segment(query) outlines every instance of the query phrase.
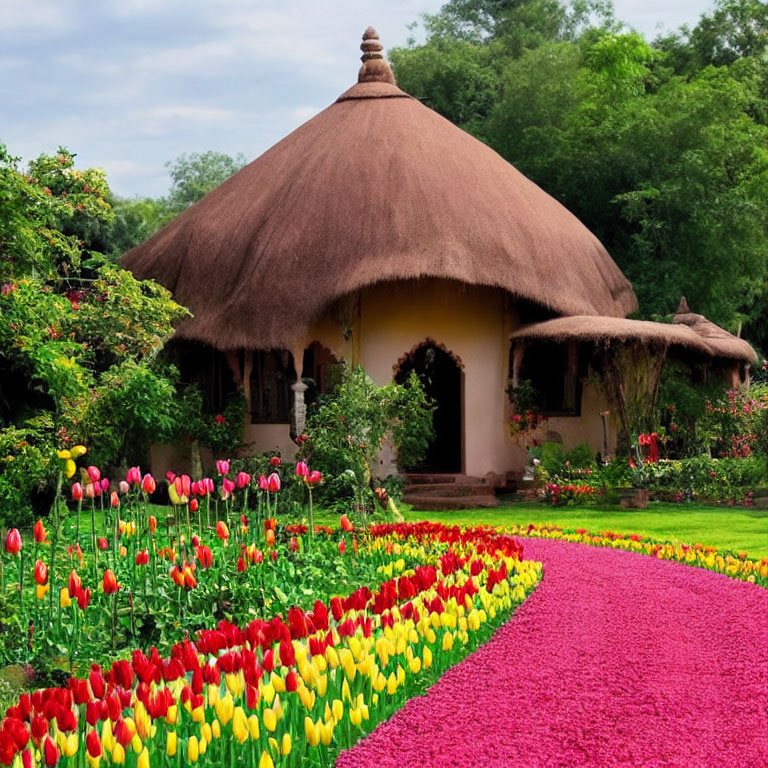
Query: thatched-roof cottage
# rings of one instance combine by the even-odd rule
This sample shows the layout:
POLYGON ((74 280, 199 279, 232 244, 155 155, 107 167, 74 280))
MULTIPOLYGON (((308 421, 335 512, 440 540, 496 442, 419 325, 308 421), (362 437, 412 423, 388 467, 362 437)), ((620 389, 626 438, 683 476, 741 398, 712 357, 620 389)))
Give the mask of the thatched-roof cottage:
POLYGON ((710 353, 696 326, 637 324, 623 318, 638 307, 633 289, 599 241, 571 213, 492 150, 398 88, 373 28, 365 31, 359 81, 334 102, 125 256, 122 263, 139 277, 157 279, 194 313, 175 334, 212 365, 211 387, 243 386, 250 412, 244 440, 256 450, 292 450, 292 434, 303 427, 305 377, 321 389, 328 366, 340 360, 361 364, 379 384, 413 369, 422 374, 437 405, 437 436, 426 467, 429 471, 502 476, 523 466, 523 453, 509 435, 510 405, 506 390, 522 348, 519 327, 556 317, 525 338, 548 344, 531 362, 553 383, 548 387, 550 426, 567 444, 588 441, 599 450, 604 439, 600 413, 605 407, 594 387, 582 381, 574 341, 633 337, 710 353), (217 355, 228 362, 216 369, 217 355))

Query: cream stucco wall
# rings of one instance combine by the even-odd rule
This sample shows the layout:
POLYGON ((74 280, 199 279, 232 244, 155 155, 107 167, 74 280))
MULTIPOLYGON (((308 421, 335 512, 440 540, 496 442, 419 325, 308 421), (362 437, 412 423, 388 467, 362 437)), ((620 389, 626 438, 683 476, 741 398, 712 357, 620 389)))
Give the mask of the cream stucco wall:
POLYGON ((290 424, 258 424, 246 423, 243 440, 246 453, 259 453, 269 451, 279 452, 284 458, 293 458, 296 452, 297 447, 290 436, 290 424))

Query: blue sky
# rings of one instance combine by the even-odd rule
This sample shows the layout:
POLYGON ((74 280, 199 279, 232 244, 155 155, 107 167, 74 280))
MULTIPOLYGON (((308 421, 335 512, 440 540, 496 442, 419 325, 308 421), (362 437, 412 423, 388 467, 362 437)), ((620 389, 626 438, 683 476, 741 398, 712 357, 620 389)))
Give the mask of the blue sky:
MULTIPOLYGON (((28 159, 62 145, 77 153, 79 167, 103 166, 113 191, 123 196, 164 194, 170 185, 165 163, 180 154, 211 149, 253 158, 329 104, 356 79, 361 32, 370 24, 377 28, 385 48, 404 44, 409 34, 407 25, 443 5, 442 0, 326 0, 107 0, 0 0, 0 139, 12 154, 28 159)), ((668 31, 695 20, 712 5, 710 0, 615 0, 616 16, 651 39, 658 33, 657 21, 668 31)))

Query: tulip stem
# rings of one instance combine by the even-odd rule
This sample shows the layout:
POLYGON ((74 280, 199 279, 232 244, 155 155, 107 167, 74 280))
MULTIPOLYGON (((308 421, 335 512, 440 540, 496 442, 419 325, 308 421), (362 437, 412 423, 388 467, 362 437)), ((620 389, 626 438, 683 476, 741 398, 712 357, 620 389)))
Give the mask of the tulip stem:
POLYGON ((314 528, 313 505, 312 488, 308 485, 309 511, 309 536, 308 540, 310 545, 314 535, 314 528))
POLYGON ((118 591, 115 591, 113 598, 112 630, 112 647, 113 653, 116 649, 116 631, 117 625, 118 603, 118 591))
POLYGON ((23 562, 24 558, 23 549, 19 550, 19 594, 20 614, 20 618, 24 619, 23 618, 23 581, 24 567, 23 562))
POLYGON ((91 508, 91 525, 92 543, 94 562, 93 566, 94 572, 94 578, 96 578, 98 574, 98 561, 97 538, 96 533, 95 510, 95 506, 92 501, 91 508))
POLYGON ((76 513, 76 541, 79 545, 80 527, 80 518, 82 503, 82 499, 79 499, 78 501, 76 513))

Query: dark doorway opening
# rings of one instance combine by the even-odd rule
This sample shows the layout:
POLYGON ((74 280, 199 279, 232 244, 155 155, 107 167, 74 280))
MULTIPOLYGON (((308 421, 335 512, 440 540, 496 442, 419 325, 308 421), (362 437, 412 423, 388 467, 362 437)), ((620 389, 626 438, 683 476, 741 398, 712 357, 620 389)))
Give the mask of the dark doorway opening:
POLYGON ((462 447, 462 414, 461 371, 456 362, 448 353, 431 343, 425 343, 409 356, 401 365, 395 377, 396 382, 403 383, 408 379, 412 371, 416 372, 427 395, 436 407, 434 414, 434 438, 430 444, 424 462, 417 467, 406 467, 408 471, 443 473, 461 473, 462 447))

